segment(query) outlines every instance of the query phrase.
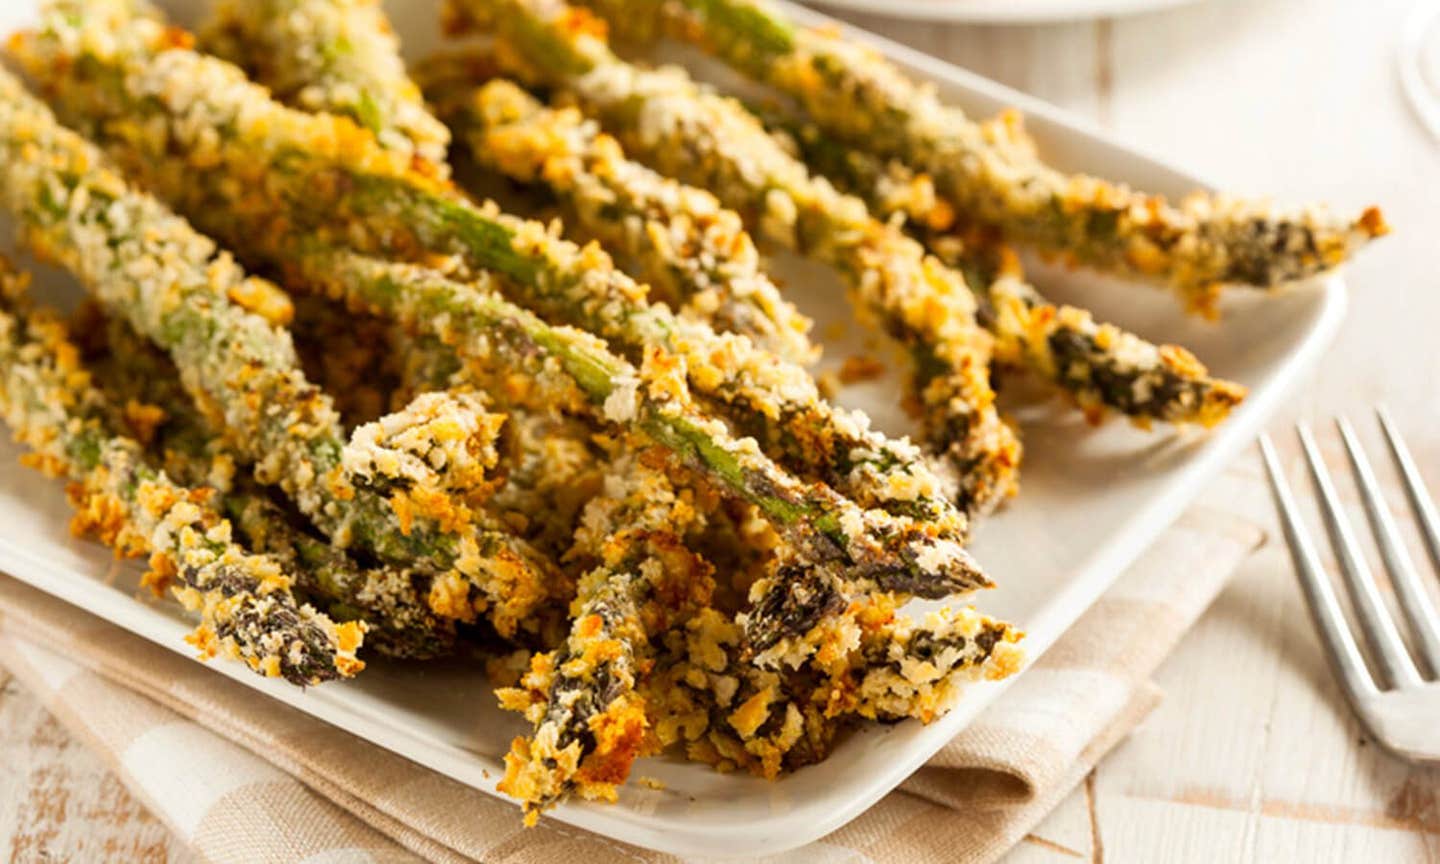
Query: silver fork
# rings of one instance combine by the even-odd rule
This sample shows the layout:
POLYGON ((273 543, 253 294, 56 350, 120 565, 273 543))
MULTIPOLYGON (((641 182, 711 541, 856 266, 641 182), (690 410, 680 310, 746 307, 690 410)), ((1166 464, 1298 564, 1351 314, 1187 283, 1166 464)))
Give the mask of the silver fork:
MULTIPOLYGON (((1353 708, 1371 735, 1389 750, 1412 761, 1440 761, 1440 651, 1440 616, 1418 575, 1373 472, 1349 422, 1341 417, 1337 423, 1377 545, 1410 631, 1415 652, 1412 656, 1387 608, 1336 493, 1309 426, 1296 424, 1321 510, 1362 635, 1370 650, 1378 675, 1371 674, 1342 611, 1331 580, 1321 564, 1313 541, 1301 518, 1268 434, 1258 439, 1287 543, 1312 617, 1333 668, 1353 708)), ((1434 567, 1440 572, 1440 517, 1410 454, 1383 407, 1376 412, 1434 567)))

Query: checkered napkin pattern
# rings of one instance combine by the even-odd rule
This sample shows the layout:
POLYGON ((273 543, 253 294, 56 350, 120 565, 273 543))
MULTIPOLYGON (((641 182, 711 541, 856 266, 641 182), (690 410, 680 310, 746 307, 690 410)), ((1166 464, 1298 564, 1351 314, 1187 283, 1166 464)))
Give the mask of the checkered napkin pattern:
MULTIPOLYGON (((204 859, 216 862, 486 862, 490 864, 583 860, 590 864, 677 860, 549 820, 524 830, 516 806, 451 780, 208 671, 201 665, 11 579, 0 575, 0 663, 39 697, 70 730, 101 754, 145 804, 204 859)), ((1266 495, 1255 478, 1231 471, 1165 533, 1037 663, 914 776, 856 820, 807 847, 774 857, 776 862, 964 862, 993 860, 1019 840, 1149 713, 1161 697, 1149 676, 1249 554, 1266 540, 1253 506, 1266 495)))

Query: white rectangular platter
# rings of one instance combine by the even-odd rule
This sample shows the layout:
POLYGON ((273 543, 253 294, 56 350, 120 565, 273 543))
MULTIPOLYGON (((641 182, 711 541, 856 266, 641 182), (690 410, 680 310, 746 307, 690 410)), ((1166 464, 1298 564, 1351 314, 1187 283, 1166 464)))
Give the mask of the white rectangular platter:
MULTIPOLYGON (((1006 407, 1021 421, 1026 449, 1022 493, 1012 506, 981 524, 975 550, 1000 585, 978 600, 984 610, 1022 625, 1030 660, 1042 654, 1180 512, 1209 478, 1242 450, 1334 334, 1344 314, 1346 292, 1339 277, 1321 278, 1271 297, 1232 291, 1219 326, 1187 317, 1167 291, 1035 266, 1033 276, 1055 299, 1075 301, 1156 341, 1172 341, 1191 347, 1215 372, 1251 387, 1250 397, 1226 424, 1210 433, 1137 430, 1118 420, 1094 429, 1056 400, 1007 395, 1006 407)), ((645 759, 635 773, 662 780, 663 789, 625 787, 617 805, 574 803, 557 808, 549 817, 637 845, 687 856, 749 856, 784 851, 819 838, 857 816, 922 764, 1004 689, 1003 683, 972 686, 952 712, 927 727, 916 722, 864 730, 845 739, 826 762, 773 782, 714 772, 676 759, 645 759)), ((498 711, 482 670, 460 664, 396 665, 375 661, 357 680, 302 691, 227 663, 212 664, 215 671, 477 789, 493 792, 509 740, 524 730, 520 718, 498 711)), ((70 538, 61 486, 16 465, 14 447, 0 445, 0 570, 178 652, 190 652, 182 639, 190 625, 173 604, 143 598, 136 589, 136 570, 114 564, 107 549, 70 538)), ((934 81, 945 98, 983 118, 1011 105, 1026 112, 1030 130, 1053 161, 1176 197, 1204 184, 1196 178, 1120 145, 1052 107, 957 68, 880 39, 870 40, 911 74, 934 81)), ((850 320, 837 279, 819 268, 781 259, 776 269, 823 334, 833 322, 850 320)), ((871 412, 882 429, 904 434, 909 425, 893 403, 897 384, 888 379, 848 389, 840 400, 871 412)), ((435 44, 436 8, 428 1, 389 4, 410 55, 420 56, 435 44)), ((33 16, 36 0, 10 0, 0 5, 0 37, 33 16)), ((76 289, 63 275, 42 269, 35 289, 41 296, 74 296, 76 289)), ((836 363, 863 345, 863 334, 852 326, 847 337, 827 343, 827 362, 836 363)), ((202 2, 169 3, 181 22, 194 22, 202 2)), ((9 225, 0 225, 0 250, 11 246, 9 225)), ((795 8, 795 16, 820 21, 820 16, 795 8)))

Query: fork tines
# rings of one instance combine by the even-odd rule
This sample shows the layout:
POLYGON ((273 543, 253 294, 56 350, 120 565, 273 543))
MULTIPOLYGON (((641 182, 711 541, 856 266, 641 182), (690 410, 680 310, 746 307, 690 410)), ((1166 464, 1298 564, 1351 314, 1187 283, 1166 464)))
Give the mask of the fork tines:
MULTIPOLYGON (((1302 422, 1297 429, 1326 526, 1356 619, 1379 674, 1378 682, 1369 674, 1329 578, 1301 518, 1269 437, 1261 435, 1260 445, 1284 531, 1312 615, 1346 691, 1354 702, 1384 691, 1424 686, 1426 676, 1440 676, 1440 616, 1414 565, 1370 465, 1349 422, 1342 417, 1336 421, 1372 532, 1409 628, 1416 657, 1412 657, 1386 604, 1345 512, 1309 427, 1302 422)), ((1440 571, 1440 517, 1408 450, 1383 407, 1376 411, 1432 562, 1440 571)))

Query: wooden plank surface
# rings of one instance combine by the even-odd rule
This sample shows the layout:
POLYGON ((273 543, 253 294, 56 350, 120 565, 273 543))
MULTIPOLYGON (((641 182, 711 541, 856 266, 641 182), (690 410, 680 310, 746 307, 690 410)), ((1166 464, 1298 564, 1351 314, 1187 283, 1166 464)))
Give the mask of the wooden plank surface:
POLYGON ((9 675, 0 669, 0 860, 21 864, 36 862, 133 862, 139 864, 192 861, 192 856, 125 788, 121 782, 82 743, 75 741, 32 695, 21 690, 9 675))
MULTIPOLYGON (((1086 115, 1118 135, 1230 187, 1297 201, 1325 199, 1345 208, 1380 202, 1398 230, 1351 269, 1352 309, 1344 331, 1313 381, 1287 408, 1276 432, 1296 417, 1322 421, 1342 410, 1360 416, 1375 401, 1389 402, 1436 489, 1440 484, 1440 338, 1440 274, 1435 250, 1440 228, 1440 149, 1410 113, 1394 71, 1401 24, 1416 0, 1214 0, 1168 13, 1120 20, 1028 27, 962 27, 851 16, 863 25, 1086 115)), ((1253 559, 1162 669, 1157 679, 1169 696, 1157 712, 1008 857, 1011 862, 1128 861, 1440 861, 1440 772, 1400 764, 1366 740, 1340 699, 1311 632, 1283 549, 1273 543, 1253 559)), ((187 853, 33 700, 8 683, 0 692, 0 845, 11 861, 75 860, 184 861, 187 853)))

